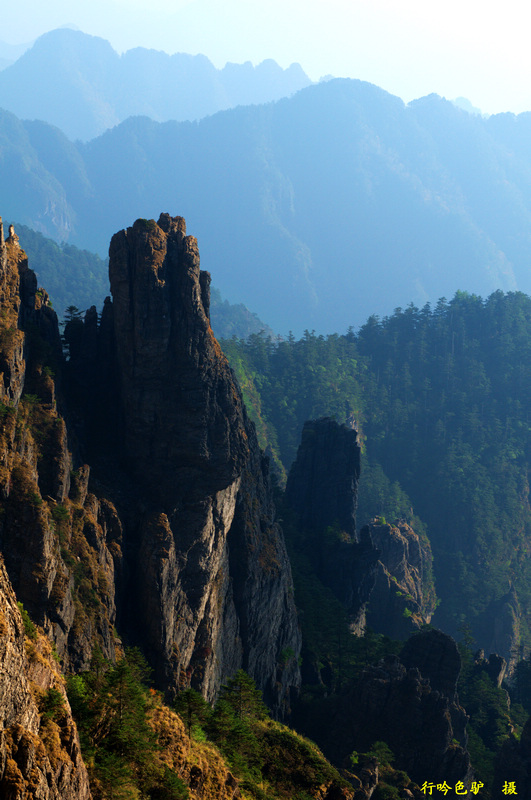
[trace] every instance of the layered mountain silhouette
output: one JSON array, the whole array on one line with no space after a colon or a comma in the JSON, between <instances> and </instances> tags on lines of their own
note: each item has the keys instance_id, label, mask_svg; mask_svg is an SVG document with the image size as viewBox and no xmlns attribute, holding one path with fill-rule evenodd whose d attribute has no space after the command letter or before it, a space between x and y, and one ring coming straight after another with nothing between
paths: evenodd
<instances>
[{"instance_id":1,"label":"layered mountain silhouette","mask_svg":"<svg viewBox=\"0 0 531 800\"><path fill-rule=\"evenodd\" d=\"M197 119L237 105L268 102L290 94L310 84L310 80L297 63L284 70L273 59L266 60L255 67L249 62L242 64L229 63L221 70L216 69L206 56L177 53L173 55L138 47L120 56L106 40L71 29L57 29L43 35L14 63L0 73L0 106L24 118L41 119L59 127L72 139L89 140L130 116L144 114L157 121Z\"/></svg>"},{"instance_id":2,"label":"layered mountain silhouette","mask_svg":"<svg viewBox=\"0 0 531 800\"><path fill-rule=\"evenodd\" d=\"M411 301L420 306L461 289L486 296L496 289L531 291L528 265L531 253L531 115L500 114L487 119L469 114L434 94L409 104L372 85L358 81L339 79L311 86L274 103L230 109L196 122L156 122L145 117L132 117L88 143L73 143L58 129L40 121L24 122L6 111L0 114L0 186L5 216L56 238L105 255L110 235L133 218L152 218L162 209L181 210L201 237L203 264L215 272L218 289L230 302L243 302L279 332L340 331L362 323L370 313L385 315Z\"/></svg>"}]
</instances>

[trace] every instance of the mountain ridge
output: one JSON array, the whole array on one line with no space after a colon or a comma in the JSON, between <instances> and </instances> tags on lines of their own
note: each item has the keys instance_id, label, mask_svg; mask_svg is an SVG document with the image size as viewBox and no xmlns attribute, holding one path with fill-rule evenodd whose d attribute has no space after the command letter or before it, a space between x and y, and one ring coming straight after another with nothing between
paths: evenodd
<instances>
[{"instance_id":1,"label":"mountain ridge","mask_svg":"<svg viewBox=\"0 0 531 800\"><path fill-rule=\"evenodd\" d=\"M158 121L196 119L236 105L267 102L292 93L312 83L297 63L284 70L270 58L253 67L249 61L242 65L229 63L219 71L205 55L173 54L138 47L119 55L105 39L67 28L53 30L39 37L32 46L13 63L0 72L0 105L20 117L43 120L62 129L70 139L91 139L131 116L146 115Z\"/></svg>"},{"instance_id":2,"label":"mountain ridge","mask_svg":"<svg viewBox=\"0 0 531 800\"><path fill-rule=\"evenodd\" d=\"M500 115L484 119L465 112L433 95L406 106L380 88L358 81L338 79L308 87L289 98L261 106L245 106L220 112L197 122L155 122L145 117L131 118L91 142L76 145L44 123L23 123L5 111L0 117L5 156L0 168L8 215L42 232L103 253L112 233L134 218L151 216L150 209L181 207L202 240L202 259L215 272L218 289L232 302L243 302L281 334L305 330L330 331L362 324L369 312L384 315L410 301L420 306L454 294L457 288L486 295L497 289L531 291L527 267L531 246L531 154L526 144L530 115ZM237 248L230 232L237 218ZM64 161L72 166L69 172L58 166Z\"/></svg>"}]
</instances>

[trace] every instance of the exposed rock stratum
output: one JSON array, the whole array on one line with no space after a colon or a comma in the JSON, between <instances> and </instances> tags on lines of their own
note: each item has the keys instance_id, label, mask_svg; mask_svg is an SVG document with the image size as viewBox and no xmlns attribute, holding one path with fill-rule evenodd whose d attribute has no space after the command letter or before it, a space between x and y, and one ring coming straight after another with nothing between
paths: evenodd
<instances>
[{"instance_id":1,"label":"exposed rock stratum","mask_svg":"<svg viewBox=\"0 0 531 800\"><path fill-rule=\"evenodd\" d=\"M0 524L0 545L12 585L31 615L51 637L67 668L87 669L96 643L111 660L120 644L115 633L140 646L153 666L156 683L170 695L189 684L213 701L222 682L242 666L254 678L274 712L281 717L289 705L290 692L298 687L300 641L289 563L271 497L267 461L258 447L254 427L247 417L239 389L209 325L209 274L200 270L197 241L186 233L184 219L163 214L158 222L141 220L113 237L110 249L111 300L107 299L100 320L94 307L82 319L74 314L64 330L70 358L64 366L56 316L30 269L14 232L1 244L0 319L1 351L0 490L5 509Z\"/></svg>"}]
</instances>

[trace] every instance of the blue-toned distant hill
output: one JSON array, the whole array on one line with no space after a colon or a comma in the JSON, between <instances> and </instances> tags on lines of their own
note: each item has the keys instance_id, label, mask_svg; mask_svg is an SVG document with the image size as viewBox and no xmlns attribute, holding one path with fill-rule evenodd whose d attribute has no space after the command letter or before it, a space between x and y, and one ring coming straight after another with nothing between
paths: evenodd
<instances>
[{"instance_id":1,"label":"blue-toned distant hill","mask_svg":"<svg viewBox=\"0 0 531 800\"><path fill-rule=\"evenodd\" d=\"M0 40L0 70L1 70L15 62L31 45L33 43L30 43L15 45Z\"/></svg>"},{"instance_id":2,"label":"blue-toned distant hill","mask_svg":"<svg viewBox=\"0 0 531 800\"><path fill-rule=\"evenodd\" d=\"M225 298L251 308L277 332L342 331L362 323L370 313L389 314L396 307L451 297L458 288L486 296L496 289L531 291L531 114L500 114L487 119L469 114L434 94L406 105L401 100L372 85L358 81L339 79L311 86L272 104L234 108L196 122L155 122L145 117L131 118L86 144L74 144L58 129L41 122L23 122L7 112L0 114L0 208L6 218L16 219L50 236L105 254L110 235L137 217L157 219L161 210L186 217L189 232L199 239L202 261Z\"/></svg>"},{"instance_id":3,"label":"blue-toned distant hill","mask_svg":"<svg viewBox=\"0 0 531 800\"><path fill-rule=\"evenodd\" d=\"M219 71L204 55L173 54L142 48L134 48L120 56L106 40L72 29L56 29L42 36L16 62L0 72L0 106L23 118L44 120L59 127L72 139L87 140L118 124L129 116L146 115L155 120L194 120L237 105L268 102L289 95L310 84L310 80L297 63L284 70L273 59L266 60L255 67L249 62L242 64L229 63Z\"/></svg>"}]
</instances>

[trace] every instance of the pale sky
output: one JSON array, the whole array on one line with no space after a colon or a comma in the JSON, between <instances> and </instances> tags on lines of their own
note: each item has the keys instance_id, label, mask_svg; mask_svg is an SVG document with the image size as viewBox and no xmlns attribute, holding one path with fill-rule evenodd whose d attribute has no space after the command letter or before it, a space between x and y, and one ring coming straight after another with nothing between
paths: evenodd
<instances>
[{"instance_id":1,"label":"pale sky","mask_svg":"<svg viewBox=\"0 0 531 800\"><path fill-rule=\"evenodd\" d=\"M464 96L485 113L531 111L531 52L529 28L531 12L524 0L507 0L503 3L486 0L348 0L188 0L48 0L19 0L2 8L0 40L13 44L25 43L52 29L71 24L85 32L107 39L118 52L138 46L173 52L204 53L219 68L228 61L257 63L271 57L284 67L296 60L314 81L327 74L366 80L408 101L435 92L450 99Z\"/></svg>"}]
</instances>

